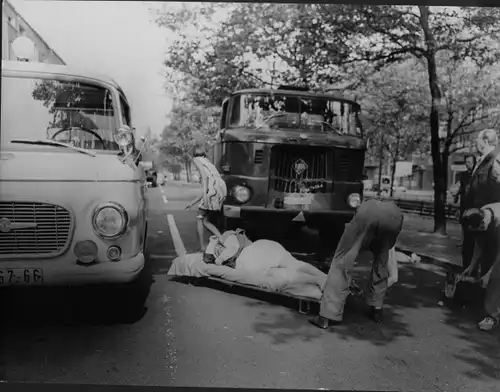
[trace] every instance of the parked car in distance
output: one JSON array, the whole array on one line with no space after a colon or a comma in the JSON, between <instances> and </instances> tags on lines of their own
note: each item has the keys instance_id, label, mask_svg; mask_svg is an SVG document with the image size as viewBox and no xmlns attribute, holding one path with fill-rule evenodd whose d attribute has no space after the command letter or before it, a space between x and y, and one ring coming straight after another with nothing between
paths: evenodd
<instances>
[{"instance_id":1,"label":"parked car in distance","mask_svg":"<svg viewBox=\"0 0 500 392\"><path fill-rule=\"evenodd\" d=\"M148 170L146 175L146 179L148 186L155 187L159 186L158 185L158 175L156 171L154 170Z\"/></svg>"}]
</instances>

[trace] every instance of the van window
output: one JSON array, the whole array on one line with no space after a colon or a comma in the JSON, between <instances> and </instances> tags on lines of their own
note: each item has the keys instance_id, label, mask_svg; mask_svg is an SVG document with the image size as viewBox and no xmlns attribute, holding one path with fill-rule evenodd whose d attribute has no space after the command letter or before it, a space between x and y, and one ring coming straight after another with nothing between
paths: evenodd
<instances>
[{"instance_id":1,"label":"van window","mask_svg":"<svg viewBox=\"0 0 500 392\"><path fill-rule=\"evenodd\" d=\"M111 92L105 88L89 83L52 79L45 79L2 76L1 95L1 145L8 147L12 139L53 140L68 143L81 148L97 150L120 150L114 139L117 125Z\"/></svg>"}]
</instances>

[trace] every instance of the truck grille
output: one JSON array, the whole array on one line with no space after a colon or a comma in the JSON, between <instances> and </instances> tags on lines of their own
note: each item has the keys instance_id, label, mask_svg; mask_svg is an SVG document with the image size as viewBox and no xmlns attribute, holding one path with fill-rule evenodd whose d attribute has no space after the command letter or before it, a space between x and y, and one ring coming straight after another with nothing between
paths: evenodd
<instances>
[{"instance_id":1,"label":"truck grille","mask_svg":"<svg viewBox=\"0 0 500 392\"><path fill-rule=\"evenodd\" d=\"M333 166L333 152L329 149L318 147L276 146L272 148L271 160L270 183L270 189L278 192L295 193L300 193L301 183L308 187L312 193L326 193L327 189L327 185L331 177L329 168Z\"/></svg>"},{"instance_id":2,"label":"truck grille","mask_svg":"<svg viewBox=\"0 0 500 392\"><path fill-rule=\"evenodd\" d=\"M363 180L364 158L364 150L339 149L335 149L335 165L334 176L335 180L339 181L354 182Z\"/></svg>"},{"instance_id":3,"label":"truck grille","mask_svg":"<svg viewBox=\"0 0 500 392\"><path fill-rule=\"evenodd\" d=\"M263 161L263 150L261 149L255 151L254 159L254 163L257 164L261 164Z\"/></svg>"},{"instance_id":4,"label":"truck grille","mask_svg":"<svg viewBox=\"0 0 500 392\"><path fill-rule=\"evenodd\" d=\"M63 207L46 203L28 202L2 201L0 204L0 258L13 257L21 256L31 258L39 256L48 257L56 256L64 252L69 244L71 234L73 227L73 222L70 212ZM11 224L36 224L36 227L14 228L7 232L6 231Z\"/></svg>"}]
</instances>

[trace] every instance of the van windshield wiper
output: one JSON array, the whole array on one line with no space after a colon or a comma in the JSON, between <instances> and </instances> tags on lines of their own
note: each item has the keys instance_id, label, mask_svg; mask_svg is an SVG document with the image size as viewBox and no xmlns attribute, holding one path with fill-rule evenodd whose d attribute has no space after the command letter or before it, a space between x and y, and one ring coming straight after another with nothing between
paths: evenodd
<instances>
[{"instance_id":1,"label":"van windshield wiper","mask_svg":"<svg viewBox=\"0 0 500 392\"><path fill-rule=\"evenodd\" d=\"M262 123L256 128L257 132L259 130L266 125L271 120L275 118L280 117L286 116L286 113L282 112L284 113L275 113L263 119Z\"/></svg>"},{"instance_id":2,"label":"van windshield wiper","mask_svg":"<svg viewBox=\"0 0 500 392\"><path fill-rule=\"evenodd\" d=\"M15 139L10 141L12 143L26 144L39 145L55 146L67 148L78 152L87 155L94 157L96 156L95 154L84 149L73 146L71 144L50 140L43 140L21 139Z\"/></svg>"}]
</instances>

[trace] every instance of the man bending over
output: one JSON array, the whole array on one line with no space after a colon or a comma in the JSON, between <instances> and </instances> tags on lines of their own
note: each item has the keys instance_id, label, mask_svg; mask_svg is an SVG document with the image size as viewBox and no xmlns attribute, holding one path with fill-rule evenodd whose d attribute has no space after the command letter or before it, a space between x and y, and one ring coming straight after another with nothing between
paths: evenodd
<instances>
[{"instance_id":1,"label":"man bending over","mask_svg":"<svg viewBox=\"0 0 500 392\"><path fill-rule=\"evenodd\" d=\"M396 240L401 231L404 217L403 213L393 202L374 200L368 200L359 206L353 219L346 227L338 245L329 271L326 284L323 291L319 316L310 320L312 324L325 330L330 326L338 324L343 320L344 307L349 291L352 271L360 251L365 250L371 251L373 255L373 263L367 301L371 308L370 317L377 322L382 322L382 307L388 285L389 270L388 265L390 250L395 246Z\"/></svg>"}]
</instances>

